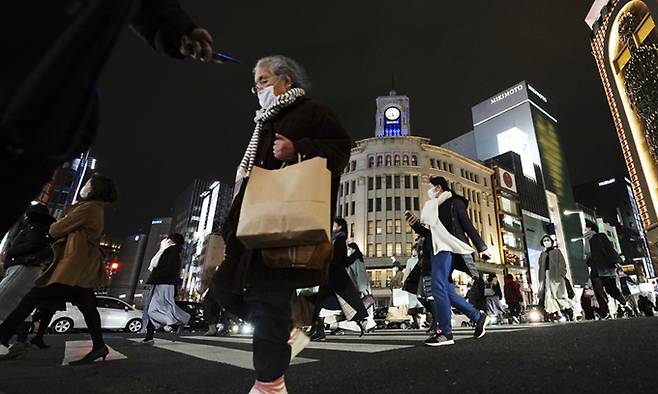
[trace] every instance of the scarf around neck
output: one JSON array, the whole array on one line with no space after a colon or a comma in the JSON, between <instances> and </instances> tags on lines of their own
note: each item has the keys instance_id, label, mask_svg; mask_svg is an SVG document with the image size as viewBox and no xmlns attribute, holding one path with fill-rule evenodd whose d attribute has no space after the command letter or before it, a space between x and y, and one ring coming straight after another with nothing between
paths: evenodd
<instances>
[{"instance_id":1,"label":"scarf around neck","mask_svg":"<svg viewBox=\"0 0 658 394\"><path fill-rule=\"evenodd\" d=\"M254 119L255 127L250 141L242 159L238 167L236 175L236 184L239 184L244 178L248 178L253 168L260 140L260 136L264 123L276 117L281 111L294 103L300 98L305 96L305 89L297 88L293 88L276 97L275 101L270 107L256 111L256 115Z\"/></svg>"},{"instance_id":2,"label":"scarf around neck","mask_svg":"<svg viewBox=\"0 0 658 394\"><path fill-rule=\"evenodd\" d=\"M436 198L431 199L426 202L422 210L420 219L421 223L430 229L432 235L433 253L437 254L442 251L446 251L462 255L470 255L475 251L471 246L451 234L444 226L439 217L439 207L454 195L450 191L445 191Z\"/></svg>"}]
</instances>

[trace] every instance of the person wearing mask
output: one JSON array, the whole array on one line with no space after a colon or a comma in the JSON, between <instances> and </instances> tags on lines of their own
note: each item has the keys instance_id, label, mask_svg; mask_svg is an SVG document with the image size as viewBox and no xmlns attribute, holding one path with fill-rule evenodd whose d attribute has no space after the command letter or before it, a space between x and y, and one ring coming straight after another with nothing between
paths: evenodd
<instances>
[{"instance_id":1,"label":"person wearing mask","mask_svg":"<svg viewBox=\"0 0 658 394\"><path fill-rule=\"evenodd\" d=\"M260 59L253 70L255 87L251 90L257 95L261 108L256 112L254 133L236 174L235 195L222 234L226 244L225 259L218 269L213 280L213 295L218 298L219 304L254 326L253 346L256 381L250 393L286 393L284 374L293 354L289 342L293 328L291 302L298 288L307 288L319 285L326 273L317 271L294 269L274 269L264 264L260 250L247 250L236 237L242 202L251 171L254 165L270 170L279 169L285 163L296 163L300 154L303 160L319 157L327 158L327 167L332 174L330 215L326 219L328 225L335 215L336 204L341 175L349 160L351 140L341 125L333 111L326 106L305 96L310 83L304 69L295 61L285 56L277 55Z\"/></svg>"},{"instance_id":2,"label":"person wearing mask","mask_svg":"<svg viewBox=\"0 0 658 394\"><path fill-rule=\"evenodd\" d=\"M53 245L54 255L53 263L47 269L35 282L36 286L25 296L16 308L0 326L0 343L6 346L18 327L43 300L70 302L76 306L83 315L93 343L93 349L81 359L68 363L71 365L92 363L99 358L105 359L109 351L103 340L100 317L96 306L97 302L94 289L107 283L107 274L100 247L100 240L104 230L104 206L117 200L117 194L114 182L109 178L99 173L94 173L81 190L79 202L65 209L65 216L50 226L49 234L55 240Z\"/></svg>"},{"instance_id":3,"label":"person wearing mask","mask_svg":"<svg viewBox=\"0 0 658 394\"><path fill-rule=\"evenodd\" d=\"M539 296L543 300L544 310L550 320L557 321L563 316L568 316L572 315L573 303L568 294L566 281L567 269L567 265L561 250L556 247L553 239L548 235L544 235L540 241L544 249L539 257Z\"/></svg>"},{"instance_id":4,"label":"person wearing mask","mask_svg":"<svg viewBox=\"0 0 658 394\"><path fill-rule=\"evenodd\" d=\"M9 233L4 265L7 271L7 275L0 283L0 322L4 321L19 304L24 297L33 289L35 280L41 275L44 266L48 265L52 262L53 254L50 243L49 228L55 220L49 213L45 205L41 204L29 206L23 218ZM23 358L29 349L27 339L30 328L30 323L22 321L17 329L17 342L10 347L9 351L6 355L0 356L0 360Z\"/></svg>"},{"instance_id":5,"label":"person wearing mask","mask_svg":"<svg viewBox=\"0 0 658 394\"><path fill-rule=\"evenodd\" d=\"M320 286L315 305L314 318L315 322L311 336L311 341L325 340L324 325L324 319L320 317L320 309L333 310L342 310L345 320L356 323L362 335L366 332L362 322L369 316L359 293L347 272L348 262L346 239L347 239L347 222L342 218L335 218L333 226L333 239L334 253L329 269L328 282Z\"/></svg>"},{"instance_id":6,"label":"person wearing mask","mask_svg":"<svg viewBox=\"0 0 658 394\"><path fill-rule=\"evenodd\" d=\"M505 299L509 309L510 317L511 322L518 324L520 322L519 318L522 307L521 308L522 297L521 288L518 282L514 278L512 274L505 275L504 291Z\"/></svg>"},{"instance_id":7,"label":"person wearing mask","mask_svg":"<svg viewBox=\"0 0 658 394\"><path fill-rule=\"evenodd\" d=\"M181 259L182 247L185 241L181 234L173 233L164 238L161 242L159 251L152 257L148 269L151 273L146 283L153 286L145 303L142 327L146 327L146 335L141 344L154 345L154 334L157 329L163 328L167 331L171 331L173 326L178 326L172 340L176 340L189 320L190 315L177 306L175 302L176 289L180 285Z\"/></svg>"},{"instance_id":8,"label":"person wearing mask","mask_svg":"<svg viewBox=\"0 0 658 394\"><path fill-rule=\"evenodd\" d=\"M606 292L616 300L624 310L633 313L622 293L618 287L616 281L616 270L621 260L609 239L605 234L599 232L598 226L593 222L586 219L584 239L584 252L586 263L590 269L590 277L595 295L597 299L603 320L611 319Z\"/></svg>"},{"instance_id":9,"label":"person wearing mask","mask_svg":"<svg viewBox=\"0 0 658 394\"><path fill-rule=\"evenodd\" d=\"M428 200L423 207L420 220L408 212L406 221L418 234L430 234L432 241L432 290L438 322L437 330L424 342L428 346L441 346L454 344L451 319L452 315L451 306L456 308L476 323L474 338L484 337L489 318L457 294L450 279L454 268L474 276L478 275L472 255L476 250L467 242L470 238L483 258L491 258L486 252L487 248L471 222L466 211L468 202L462 197L451 191L445 178L435 175L429 179Z\"/></svg>"}]
</instances>

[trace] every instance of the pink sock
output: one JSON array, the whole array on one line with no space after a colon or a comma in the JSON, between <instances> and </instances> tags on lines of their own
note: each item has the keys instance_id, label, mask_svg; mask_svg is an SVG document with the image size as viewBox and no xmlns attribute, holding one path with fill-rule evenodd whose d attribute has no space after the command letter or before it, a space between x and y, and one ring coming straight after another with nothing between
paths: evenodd
<instances>
[{"instance_id":1,"label":"pink sock","mask_svg":"<svg viewBox=\"0 0 658 394\"><path fill-rule=\"evenodd\" d=\"M254 385L254 389L255 389L262 393L267 394L275 394L280 392L284 390L285 386L284 376L282 376L273 381L269 382L264 382L256 381Z\"/></svg>"}]
</instances>

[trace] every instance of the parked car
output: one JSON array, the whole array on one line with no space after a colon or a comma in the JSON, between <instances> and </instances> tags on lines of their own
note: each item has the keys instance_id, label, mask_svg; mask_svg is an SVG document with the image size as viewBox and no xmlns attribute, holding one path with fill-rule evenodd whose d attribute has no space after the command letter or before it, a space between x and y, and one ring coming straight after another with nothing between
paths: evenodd
<instances>
[{"instance_id":1,"label":"parked car","mask_svg":"<svg viewBox=\"0 0 658 394\"><path fill-rule=\"evenodd\" d=\"M142 327L142 311L134 308L125 302L116 298L105 296L97 296L97 308L99 312L101 321L101 328L111 330L122 330L132 333L136 333L140 331ZM82 313L73 304L66 302L66 311L58 311L53 317L50 327L53 332L62 334L70 332L75 329L86 329L87 327Z\"/></svg>"},{"instance_id":2,"label":"parked car","mask_svg":"<svg viewBox=\"0 0 658 394\"><path fill-rule=\"evenodd\" d=\"M176 301L177 305L191 316L191 317L186 327L192 330L207 330L209 326L205 319L204 307L202 303L195 302L181 301Z\"/></svg>"}]
</instances>

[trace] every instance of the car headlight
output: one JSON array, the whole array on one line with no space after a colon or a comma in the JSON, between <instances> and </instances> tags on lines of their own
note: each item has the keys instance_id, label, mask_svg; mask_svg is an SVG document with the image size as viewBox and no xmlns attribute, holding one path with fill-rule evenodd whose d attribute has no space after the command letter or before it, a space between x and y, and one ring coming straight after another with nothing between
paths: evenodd
<instances>
[{"instance_id":1,"label":"car headlight","mask_svg":"<svg viewBox=\"0 0 658 394\"><path fill-rule=\"evenodd\" d=\"M249 334L253 333L254 329L252 325L250 324L244 324L242 328L242 334Z\"/></svg>"}]
</instances>

